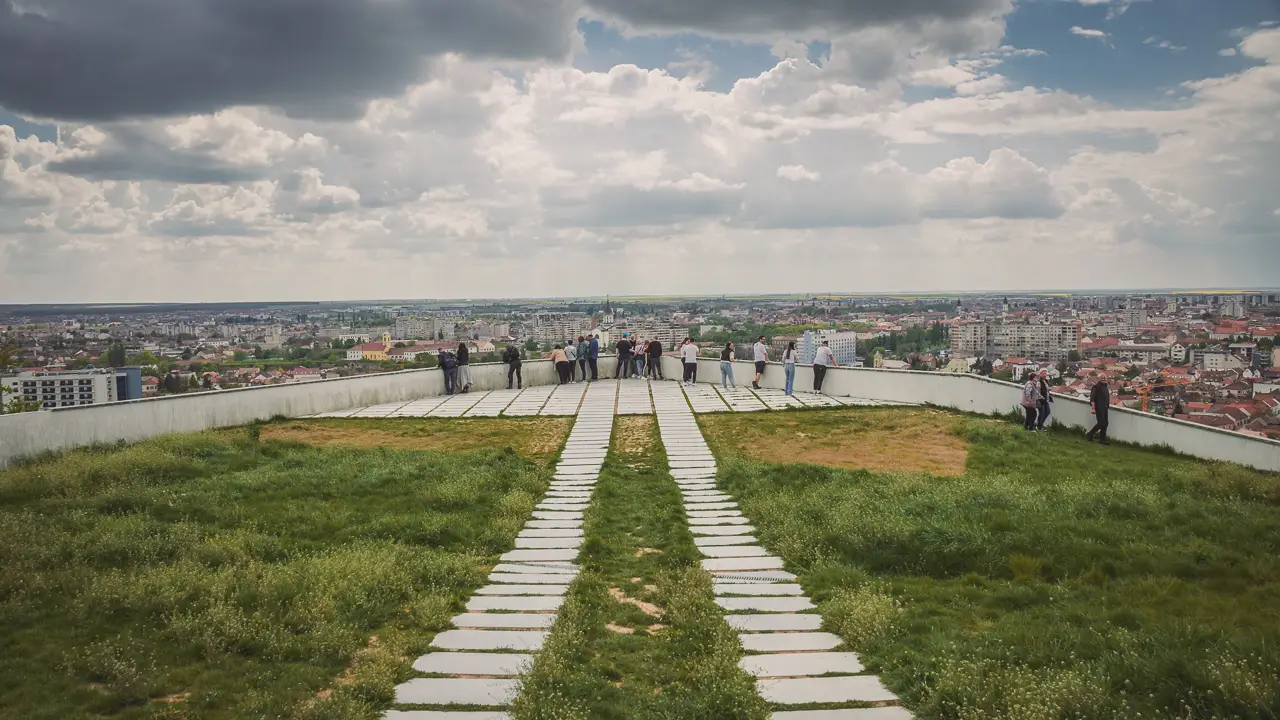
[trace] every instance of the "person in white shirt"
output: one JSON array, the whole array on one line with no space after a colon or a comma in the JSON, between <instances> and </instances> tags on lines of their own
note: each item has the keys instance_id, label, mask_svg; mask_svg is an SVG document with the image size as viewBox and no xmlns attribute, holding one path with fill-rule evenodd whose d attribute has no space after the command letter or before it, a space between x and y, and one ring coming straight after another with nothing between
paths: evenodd
<instances>
[{"instance_id":1,"label":"person in white shirt","mask_svg":"<svg viewBox=\"0 0 1280 720\"><path fill-rule=\"evenodd\" d=\"M721 353L720 360L720 367L722 384L722 388L727 391L731 385L736 392L736 384L733 373L733 363L735 359L734 346L733 342L728 342Z\"/></svg>"},{"instance_id":2,"label":"person in white shirt","mask_svg":"<svg viewBox=\"0 0 1280 720\"><path fill-rule=\"evenodd\" d=\"M577 352L575 344L571 340L566 343L564 348L567 361L569 362L569 381L570 383L574 382L574 369L577 365Z\"/></svg>"},{"instance_id":3,"label":"person in white shirt","mask_svg":"<svg viewBox=\"0 0 1280 720\"><path fill-rule=\"evenodd\" d=\"M829 347L829 341L823 341L822 346L817 349L813 365L814 379L814 392L821 394L821 388L828 366L838 366L833 354Z\"/></svg>"},{"instance_id":4,"label":"person in white shirt","mask_svg":"<svg viewBox=\"0 0 1280 720\"><path fill-rule=\"evenodd\" d=\"M788 345L783 355L783 364L785 376L785 395L792 395L796 368L797 353L794 340L788 343Z\"/></svg>"},{"instance_id":5,"label":"person in white shirt","mask_svg":"<svg viewBox=\"0 0 1280 720\"><path fill-rule=\"evenodd\" d=\"M680 350L680 353L684 367L684 384L690 386L696 384L698 350L698 346L693 342L691 338L686 338Z\"/></svg>"},{"instance_id":6,"label":"person in white shirt","mask_svg":"<svg viewBox=\"0 0 1280 720\"><path fill-rule=\"evenodd\" d=\"M763 376L768 358L768 348L765 342L765 337L761 335L753 347L754 361L756 370L752 385L754 389L761 389L759 383Z\"/></svg>"}]
</instances>

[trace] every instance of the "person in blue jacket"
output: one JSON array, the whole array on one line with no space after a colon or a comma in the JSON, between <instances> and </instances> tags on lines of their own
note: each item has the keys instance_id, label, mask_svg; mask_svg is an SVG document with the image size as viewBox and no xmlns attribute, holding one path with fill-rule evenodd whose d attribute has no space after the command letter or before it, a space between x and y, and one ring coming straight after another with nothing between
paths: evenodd
<instances>
[{"instance_id":1,"label":"person in blue jacket","mask_svg":"<svg viewBox=\"0 0 1280 720\"><path fill-rule=\"evenodd\" d=\"M598 380L599 336L593 334L590 339L589 352L589 362L591 374L591 380L594 381Z\"/></svg>"}]
</instances>

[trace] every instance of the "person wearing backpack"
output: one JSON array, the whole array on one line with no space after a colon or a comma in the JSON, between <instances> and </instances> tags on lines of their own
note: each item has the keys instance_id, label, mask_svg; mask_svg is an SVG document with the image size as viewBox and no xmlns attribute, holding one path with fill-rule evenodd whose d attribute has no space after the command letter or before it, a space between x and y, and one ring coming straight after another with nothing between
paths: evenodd
<instances>
[{"instance_id":1,"label":"person wearing backpack","mask_svg":"<svg viewBox=\"0 0 1280 720\"><path fill-rule=\"evenodd\" d=\"M1026 413L1024 424L1024 429L1028 431L1035 431L1040 397L1039 377L1033 373L1024 385L1022 392L1021 403Z\"/></svg>"},{"instance_id":2,"label":"person wearing backpack","mask_svg":"<svg viewBox=\"0 0 1280 720\"><path fill-rule=\"evenodd\" d=\"M503 361L509 365L508 374L508 389L512 389L512 381L514 376L516 384L514 389L520 389L522 386L521 360L520 351L513 345L508 345L503 355Z\"/></svg>"},{"instance_id":3,"label":"person wearing backpack","mask_svg":"<svg viewBox=\"0 0 1280 720\"><path fill-rule=\"evenodd\" d=\"M456 356L450 351L445 350L440 352L439 359L440 366L444 375L445 394L450 395L454 394L457 388L458 365Z\"/></svg>"},{"instance_id":4,"label":"person wearing backpack","mask_svg":"<svg viewBox=\"0 0 1280 720\"><path fill-rule=\"evenodd\" d=\"M578 336L577 352L578 364L582 380L578 382L589 382L588 369L590 354L590 344L584 336Z\"/></svg>"}]
</instances>

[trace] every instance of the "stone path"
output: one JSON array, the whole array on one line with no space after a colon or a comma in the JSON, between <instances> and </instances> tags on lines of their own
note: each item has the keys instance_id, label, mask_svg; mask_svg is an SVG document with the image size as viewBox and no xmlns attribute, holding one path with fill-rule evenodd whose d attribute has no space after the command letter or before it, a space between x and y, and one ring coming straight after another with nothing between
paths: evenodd
<instances>
[{"instance_id":1,"label":"stone path","mask_svg":"<svg viewBox=\"0 0 1280 720\"><path fill-rule=\"evenodd\" d=\"M586 387L573 411L579 415L568 437L547 495L535 508L532 518L516 538L515 548L501 556L487 581L466 604L467 612L452 618L454 628L436 635L431 645L432 650L415 661L412 668L421 675L395 687L396 708L383 716L388 720L507 720L508 714L499 710L510 703L519 689L519 676L529 669L533 656L549 633L570 584L578 572L577 559L583 539L583 516L609 447L618 388L615 381L601 381ZM459 705L495 708L487 711L450 710ZM564 391L566 404L573 393Z\"/></svg>"},{"instance_id":2,"label":"stone path","mask_svg":"<svg viewBox=\"0 0 1280 720\"><path fill-rule=\"evenodd\" d=\"M826 703L863 706L829 710L775 712L774 719L847 720L896 720L913 717L903 707L864 707L871 703L896 705L898 698L884 687L876 676L866 674L857 654L839 650L843 643L841 637L820 630L822 620L792 573L785 571L783 560L758 544L755 532L732 497L720 491L715 481L717 465L686 400L689 391L668 383L654 384L653 395L659 428L673 478L680 487L691 531L704 558L701 565L713 575L716 601L726 612L726 621L740 632L739 637L746 654L740 663L743 670L757 677L757 689L765 700L781 706ZM780 393L761 392L756 403L782 406L801 403ZM749 392L719 392L727 403L747 405Z\"/></svg>"}]
</instances>

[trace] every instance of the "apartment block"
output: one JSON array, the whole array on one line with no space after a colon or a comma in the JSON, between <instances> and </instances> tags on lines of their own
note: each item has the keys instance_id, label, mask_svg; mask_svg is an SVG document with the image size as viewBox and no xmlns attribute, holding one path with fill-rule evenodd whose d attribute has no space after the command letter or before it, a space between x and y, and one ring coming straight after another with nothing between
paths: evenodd
<instances>
[{"instance_id":1,"label":"apartment block","mask_svg":"<svg viewBox=\"0 0 1280 720\"><path fill-rule=\"evenodd\" d=\"M1079 352L1081 348L1081 327L1077 321L1036 324L1009 324L986 322L964 323L952 328L952 349L954 354L968 356L972 355L997 358L1022 357L1039 361L1054 361L1066 359L1071 350Z\"/></svg>"},{"instance_id":2,"label":"apartment block","mask_svg":"<svg viewBox=\"0 0 1280 720\"><path fill-rule=\"evenodd\" d=\"M6 387L6 401L16 397L28 402L39 402L44 409L96 404L126 400L139 399L143 396L140 369L135 367L61 371L23 371L13 375L0 376L0 384Z\"/></svg>"},{"instance_id":3,"label":"apartment block","mask_svg":"<svg viewBox=\"0 0 1280 720\"><path fill-rule=\"evenodd\" d=\"M836 361L839 365L858 365L857 349L858 333L854 331L819 330L819 331L805 331L797 345L798 355L798 362L802 364L812 364L816 355L817 349L826 341Z\"/></svg>"}]
</instances>

